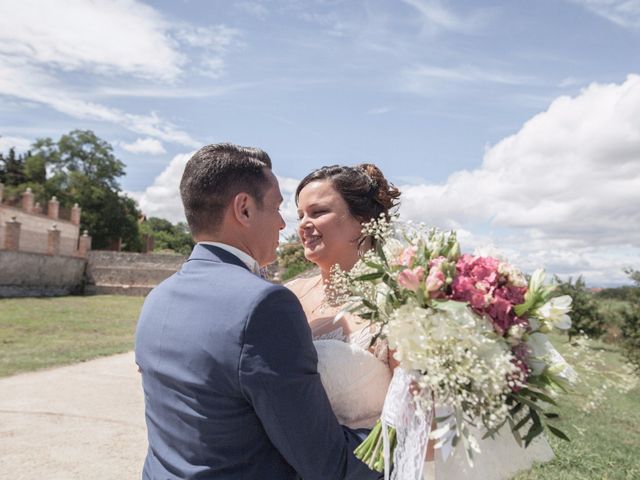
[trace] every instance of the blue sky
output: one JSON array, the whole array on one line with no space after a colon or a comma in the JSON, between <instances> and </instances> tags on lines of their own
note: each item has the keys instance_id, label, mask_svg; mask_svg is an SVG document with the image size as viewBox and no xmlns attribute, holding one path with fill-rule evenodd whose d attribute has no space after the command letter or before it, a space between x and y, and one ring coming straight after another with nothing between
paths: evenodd
<instances>
[{"instance_id":1,"label":"blue sky","mask_svg":"<svg viewBox=\"0 0 640 480\"><path fill-rule=\"evenodd\" d=\"M640 267L640 1L594 0L512 1L492 2L412 0L377 1L297 0L243 1L106 1L0 0L0 150L13 145L23 149L37 137L57 137L75 128L91 129L114 145L117 156L128 165L122 187L136 197L145 213L180 220L182 216L176 186L188 154L203 144L224 141L263 147L271 156L286 195L309 170L325 164L375 162L406 193L401 213L405 218L460 230L467 249L492 242L525 270L540 265L564 276L583 274L592 285L624 283L623 266ZM287 223L294 225L294 208L287 194Z\"/></svg>"}]
</instances>

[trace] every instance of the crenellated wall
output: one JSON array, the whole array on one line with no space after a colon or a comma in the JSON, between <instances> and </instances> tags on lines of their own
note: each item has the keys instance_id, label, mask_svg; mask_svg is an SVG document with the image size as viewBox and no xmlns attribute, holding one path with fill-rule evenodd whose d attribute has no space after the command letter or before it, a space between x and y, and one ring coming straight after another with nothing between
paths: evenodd
<instances>
[{"instance_id":1,"label":"crenellated wall","mask_svg":"<svg viewBox=\"0 0 640 480\"><path fill-rule=\"evenodd\" d=\"M3 187L0 183L0 250L16 251L67 256L86 256L87 251L90 247L90 239L89 235L80 236L80 220L81 208L76 204L68 213L68 218L60 218L61 209L55 196L48 202L45 213L34 201L32 192L28 189L23 193L19 203L10 205L2 202Z\"/></svg>"}]
</instances>

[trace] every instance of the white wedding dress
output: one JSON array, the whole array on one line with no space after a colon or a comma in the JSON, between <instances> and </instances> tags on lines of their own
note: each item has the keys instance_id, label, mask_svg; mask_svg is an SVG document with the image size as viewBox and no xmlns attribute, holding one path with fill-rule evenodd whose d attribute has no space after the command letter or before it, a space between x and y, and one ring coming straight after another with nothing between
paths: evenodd
<instances>
[{"instance_id":1,"label":"white wedding dress","mask_svg":"<svg viewBox=\"0 0 640 480\"><path fill-rule=\"evenodd\" d=\"M324 386L337 418L341 424L354 428L372 428L380 416L392 375L387 360L386 348L378 348L374 355L367 349L371 339L370 329L366 327L351 334L344 334L341 326L313 339L318 353L318 369ZM553 459L553 452L545 438L540 435L526 450L518 445L506 426L495 439L482 440L480 435L476 434L482 453L475 456L474 467L470 467L466 460L464 451L459 447L445 460L440 450L435 452L435 462L425 462L423 477L426 480L461 480L465 479L492 480L506 480L512 477L516 472L530 468L534 462L545 462Z\"/></svg>"}]
</instances>

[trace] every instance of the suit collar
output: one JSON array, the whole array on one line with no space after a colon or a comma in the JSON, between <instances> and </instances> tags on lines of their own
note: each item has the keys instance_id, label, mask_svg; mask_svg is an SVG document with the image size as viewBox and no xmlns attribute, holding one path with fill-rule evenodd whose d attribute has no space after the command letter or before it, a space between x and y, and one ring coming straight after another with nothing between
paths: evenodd
<instances>
[{"instance_id":1,"label":"suit collar","mask_svg":"<svg viewBox=\"0 0 640 480\"><path fill-rule=\"evenodd\" d=\"M188 261L195 260L204 260L231 264L239 266L251 271L250 269L241 259L224 249L213 245L197 243L194 248L188 260Z\"/></svg>"}]
</instances>

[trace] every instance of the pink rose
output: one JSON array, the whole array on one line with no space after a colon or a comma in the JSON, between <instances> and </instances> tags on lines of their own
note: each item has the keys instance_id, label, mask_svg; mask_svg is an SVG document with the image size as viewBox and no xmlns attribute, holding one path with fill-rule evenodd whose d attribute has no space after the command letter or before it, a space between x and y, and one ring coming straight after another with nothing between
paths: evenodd
<instances>
[{"instance_id":1,"label":"pink rose","mask_svg":"<svg viewBox=\"0 0 640 480\"><path fill-rule=\"evenodd\" d=\"M420 288L420 284L424 278L424 272L425 272L423 267L417 267L413 269L406 269L398 274L398 283L403 287L408 290L416 292Z\"/></svg>"},{"instance_id":2,"label":"pink rose","mask_svg":"<svg viewBox=\"0 0 640 480\"><path fill-rule=\"evenodd\" d=\"M432 268L429 273L425 282L425 287L428 292L435 292L441 289L442 286L444 285L445 279L444 273L440 270Z\"/></svg>"},{"instance_id":3,"label":"pink rose","mask_svg":"<svg viewBox=\"0 0 640 480\"><path fill-rule=\"evenodd\" d=\"M407 267L412 268L417 252L417 247L411 246L405 248L399 258L395 262L396 265L402 265Z\"/></svg>"},{"instance_id":4,"label":"pink rose","mask_svg":"<svg viewBox=\"0 0 640 480\"><path fill-rule=\"evenodd\" d=\"M447 262L447 257L439 256L429 261L429 265L430 269L437 269L441 270L442 269L442 265L446 260Z\"/></svg>"}]
</instances>

